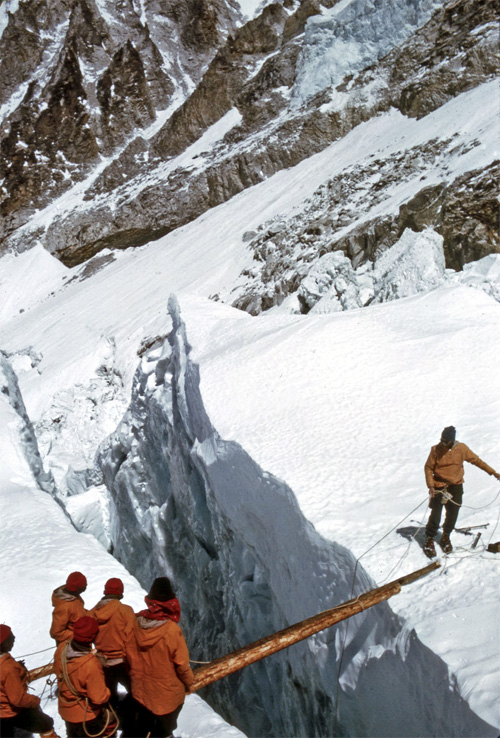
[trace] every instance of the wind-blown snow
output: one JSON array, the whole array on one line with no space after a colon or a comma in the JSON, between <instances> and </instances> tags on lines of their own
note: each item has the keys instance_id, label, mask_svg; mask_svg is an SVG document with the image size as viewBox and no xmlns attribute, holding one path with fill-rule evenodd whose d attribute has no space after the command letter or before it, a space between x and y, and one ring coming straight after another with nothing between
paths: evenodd
<instances>
[{"instance_id":1,"label":"wind-blown snow","mask_svg":"<svg viewBox=\"0 0 500 738\"><path fill-rule=\"evenodd\" d=\"M8 254L2 259L0 277L0 292L1 296L0 311L0 320L5 321L17 314L20 310L24 311L39 303L49 295L51 291L60 288L69 271L64 265L46 251L41 245L37 245L21 257L16 254ZM38 275L39 280L33 280L31 275ZM25 289L28 281L30 285L30 290Z\"/></svg>"}]
</instances>

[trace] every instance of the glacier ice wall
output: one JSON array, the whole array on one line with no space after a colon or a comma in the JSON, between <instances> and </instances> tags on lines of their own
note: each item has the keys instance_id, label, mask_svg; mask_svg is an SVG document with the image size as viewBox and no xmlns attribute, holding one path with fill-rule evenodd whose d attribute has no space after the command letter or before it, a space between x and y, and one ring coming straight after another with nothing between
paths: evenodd
<instances>
[{"instance_id":1,"label":"glacier ice wall","mask_svg":"<svg viewBox=\"0 0 500 738\"><path fill-rule=\"evenodd\" d=\"M419 28L425 24L436 10L443 5L443 0L341 0L328 10L323 10L323 15L310 17L306 26L304 44L298 61L297 74L293 89L293 98L297 105L329 87L337 86L347 75L352 75L379 60L395 47L403 43Z\"/></svg>"},{"instance_id":2,"label":"glacier ice wall","mask_svg":"<svg viewBox=\"0 0 500 738\"><path fill-rule=\"evenodd\" d=\"M186 332L176 300L171 298L169 308L174 326L163 349L144 357L135 377L131 404L118 428L100 449L98 460L111 496L111 535L115 554L147 589L155 576L167 574L172 578L184 611L182 621L193 660L209 661L343 601L374 586L347 548L322 539L302 514L291 490L284 483L259 468L239 444L221 439L206 414L200 393L198 368L190 359ZM204 689L202 695L227 719L250 736L342 736L495 735L495 731L474 715L451 684L446 666L409 631L384 602L372 609Z\"/></svg>"}]
</instances>

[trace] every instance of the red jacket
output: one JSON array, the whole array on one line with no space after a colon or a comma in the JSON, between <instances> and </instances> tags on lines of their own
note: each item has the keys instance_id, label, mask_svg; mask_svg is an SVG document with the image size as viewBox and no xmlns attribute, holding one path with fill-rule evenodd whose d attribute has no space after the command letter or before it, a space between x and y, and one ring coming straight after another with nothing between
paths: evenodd
<instances>
[{"instance_id":1,"label":"red jacket","mask_svg":"<svg viewBox=\"0 0 500 738\"><path fill-rule=\"evenodd\" d=\"M134 627L136 618L133 609L129 606L124 604L118 599L104 597L88 614L96 618L99 624L99 632L95 640L95 644L99 656L103 656L106 661L117 663L124 660L126 652L126 644L130 637Z\"/></svg>"},{"instance_id":2,"label":"red jacket","mask_svg":"<svg viewBox=\"0 0 500 738\"><path fill-rule=\"evenodd\" d=\"M103 669L97 657L94 652L77 652L72 649L71 642L58 644L54 660L54 668L58 682L58 703L59 713L64 720L75 723L91 720L99 715L103 705L107 703L110 697L110 692L105 683ZM67 666L67 674L71 683L80 696L74 695L64 679L63 670L63 652L66 652Z\"/></svg>"},{"instance_id":3,"label":"red jacket","mask_svg":"<svg viewBox=\"0 0 500 738\"><path fill-rule=\"evenodd\" d=\"M134 631L127 650L127 656L130 666L131 689L133 697L155 714L160 715L172 712L184 702L186 692L193 682L194 676L189 665L189 655L187 646L180 627L171 620L150 620L138 615Z\"/></svg>"},{"instance_id":4,"label":"red jacket","mask_svg":"<svg viewBox=\"0 0 500 738\"><path fill-rule=\"evenodd\" d=\"M80 596L71 594L65 591L63 585L55 590L52 595L52 604L54 608L52 618L52 622L50 630L50 636L56 640L58 644L71 639L73 635L73 625L79 618L88 614L84 606L84 602Z\"/></svg>"},{"instance_id":5,"label":"red jacket","mask_svg":"<svg viewBox=\"0 0 500 738\"><path fill-rule=\"evenodd\" d=\"M40 700L37 696L28 694L26 677L28 672L23 665L14 660L9 653L1 654L0 661L0 718L9 718L18 715L21 710L27 708L34 708L38 707Z\"/></svg>"}]
</instances>

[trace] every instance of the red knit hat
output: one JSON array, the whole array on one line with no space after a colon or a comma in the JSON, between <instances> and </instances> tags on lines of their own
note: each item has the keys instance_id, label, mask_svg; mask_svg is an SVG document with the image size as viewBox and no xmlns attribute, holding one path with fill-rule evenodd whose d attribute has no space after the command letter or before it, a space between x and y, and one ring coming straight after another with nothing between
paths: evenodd
<instances>
[{"instance_id":1,"label":"red knit hat","mask_svg":"<svg viewBox=\"0 0 500 738\"><path fill-rule=\"evenodd\" d=\"M74 623L73 630L73 639L79 643L85 644L89 644L93 642L99 630L99 626L97 621L95 618L88 616L83 616Z\"/></svg>"},{"instance_id":2,"label":"red knit hat","mask_svg":"<svg viewBox=\"0 0 500 738\"><path fill-rule=\"evenodd\" d=\"M123 595L124 589L124 585L121 579L117 578L110 578L106 583L104 587L104 594L113 595Z\"/></svg>"},{"instance_id":3,"label":"red knit hat","mask_svg":"<svg viewBox=\"0 0 500 738\"><path fill-rule=\"evenodd\" d=\"M71 573L68 577L66 581L65 588L68 592L73 593L78 593L85 590L87 586L87 578L80 572L76 571Z\"/></svg>"},{"instance_id":4,"label":"red knit hat","mask_svg":"<svg viewBox=\"0 0 500 738\"><path fill-rule=\"evenodd\" d=\"M12 630L11 629L8 625L4 624L0 624L0 643L2 643L12 634Z\"/></svg>"}]
</instances>

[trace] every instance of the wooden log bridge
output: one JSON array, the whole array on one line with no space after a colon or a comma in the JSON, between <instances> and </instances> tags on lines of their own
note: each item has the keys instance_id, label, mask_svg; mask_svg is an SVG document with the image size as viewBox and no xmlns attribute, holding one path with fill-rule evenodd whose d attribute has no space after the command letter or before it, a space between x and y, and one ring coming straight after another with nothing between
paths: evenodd
<instances>
[{"instance_id":1,"label":"wooden log bridge","mask_svg":"<svg viewBox=\"0 0 500 738\"><path fill-rule=\"evenodd\" d=\"M190 691L194 692L247 666L303 640L333 625L357 614L399 593L402 587L419 579L440 567L440 562L436 560L429 565L332 608L286 628L215 660L194 670L194 682ZM53 673L53 663L29 671L28 678L30 682Z\"/></svg>"}]
</instances>

